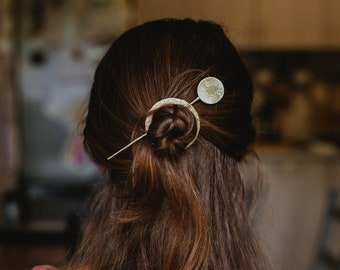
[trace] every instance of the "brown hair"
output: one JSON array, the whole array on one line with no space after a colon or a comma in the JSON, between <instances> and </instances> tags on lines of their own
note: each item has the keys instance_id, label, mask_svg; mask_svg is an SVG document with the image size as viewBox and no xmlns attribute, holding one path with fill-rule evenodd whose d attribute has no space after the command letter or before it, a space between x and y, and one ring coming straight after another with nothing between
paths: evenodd
<instances>
[{"instance_id":1,"label":"brown hair","mask_svg":"<svg viewBox=\"0 0 340 270\"><path fill-rule=\"evenodd\" d=\"M266 264L253 233L250 218L245 204L244 185L241 180L237 165L251 149L255 134L250 113L253 89L250 77L236 50L218 24L202 21L168 19L149 22L129 30L115 41L98 66L93 82L84 132L84 144L91 157L106 172L107 182L95 198L88 218L83 229L82 241L69 267L73 269L85 268L90 269L184 269L267 269ZM162 99L172 97L183 99L189 102L195 99L197 85L205 76L215 76L223 82L226 94L218 104L210 105L198 102L194 105L200 116L201 128L198 140L189 148L185 150L185 146L193 139L196 131L196 122L193 115L186 107L177 105L166 105L153 112L153 120L146 137L112 159L106 160L109 156L145 132L144 122L153 104Z\"/></svg>"}]
</instances>

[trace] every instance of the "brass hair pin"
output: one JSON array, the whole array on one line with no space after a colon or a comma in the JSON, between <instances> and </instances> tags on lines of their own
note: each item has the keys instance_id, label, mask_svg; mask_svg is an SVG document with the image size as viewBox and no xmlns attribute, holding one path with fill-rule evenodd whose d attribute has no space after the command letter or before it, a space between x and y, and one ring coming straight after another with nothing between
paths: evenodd
<instances>
[{"instance_id":1,"label":"brass hair pin","mask_svg":"<svg viewBox=\"0 0 340 270\"><path fill-rule=\"evenodd\" d=\"M192 105L196 102L200 100L204 103L210 105L218 103L222 98L224 94L224 87L222 82L218 79L214 77L206 77L199 82L197 89L197 98L189 103L183 99L173 98L167 98L159 101L155 103L149 111L154 111L165 105L179 105L187 107L193 114L196 120L196 124L197 128L195 136L191 142L186 146L186 149L194 143L198 137L200 128L200 121L198 113ZM135 139L112 155L107 158L107 161L111 159L140 140L146 136L153 119L153 113L146 118L145 123L145 133Z\"/></svg>"}]
</instances>

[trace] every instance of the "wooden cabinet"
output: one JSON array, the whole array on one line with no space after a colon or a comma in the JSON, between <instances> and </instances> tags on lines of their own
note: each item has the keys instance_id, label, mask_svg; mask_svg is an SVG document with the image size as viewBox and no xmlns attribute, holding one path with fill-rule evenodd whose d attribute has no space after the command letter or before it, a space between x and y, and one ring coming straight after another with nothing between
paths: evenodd
<instances>
[{"instance_id":1,"label":"wooden cabinet","mask_svg":"<svg viewBox=\"0 0 340 270\"><path fill-rule=\"evenodd\" d=\"M191 17L191 10L192 4L191 0L185 0L187 1L179 0L161 0L163 1L155 0L138 0L137 17L138 23L142 23L146 21L158 19L163 18L180 18Z\"/></svg>"},{"instance_id":2,"label":"wooden cabinet","mask_svg":"<svg viewBox=\"0 0 340 270\"><path fill-rule=\"evenodd\" d=\"M242 3L237 0L215 0L211 1L200 0L191 2L196 3L192 5L192 17L196 19L203 19L215 21L224 25L229 37L239 46L248 46L257 41L260 28L258 21L254 17L254 10L256 7L253 0L243 0Z\"/></svg>"},{"instance_id":3,"label":"wooden cabinet","mask_svg":"<svg viewBox=\"0 0 340 270\"><path fill-rule=\"evenodd\" d=\"M139 22L165 17L180 17L178 18L191 17L197 19L204 19L216 21L225 25L230 37L239 48L246 49L327 49L331 48L336 49L340 49L340 21L339 17L340 11L340 1L336 0L289 0L285 1L275 0L245 0L241 1L233 0L188 0L184 1L176 0L171 1L139 0Z\"/></svg>"},{"instance_id":4,"label":"wooden cabinet","mask_svg":"<svg viewBox=\"0 0 340 270\"><path fill-rule=\"evenodd\" d=\"M274 0L262 0L261 11L259 18L261 27L260 34L261 36L260 41L257 45L258 47L281 48L294 48L317 47L320 42L320 32L321 28L320 13L321 0L290 0L286 1Z\"/></svg>"},{"instance_id":5,"label":"wooden cabinet","mask_svg":"<svg viewBox=\"0 0 340 270\"><path fill-rule=\"evenodd\" d=\"M340 11L340 0L320 0L322 4L320 4L320 22L321 26L320 29L320 40L321 46L328 48L339 49L340 47L340 15L339 17Z\"/></svg>"}]
</instances>

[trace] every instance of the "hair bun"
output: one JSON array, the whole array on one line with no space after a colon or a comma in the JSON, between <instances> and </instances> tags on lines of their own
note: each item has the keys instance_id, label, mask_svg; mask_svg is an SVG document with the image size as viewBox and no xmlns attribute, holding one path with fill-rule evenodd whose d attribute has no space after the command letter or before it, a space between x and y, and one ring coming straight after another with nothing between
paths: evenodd
<instances>
[{"instance_id":1,"label":"hair bun","mask_svg":"<svg viewBox=\"0 0 340 270\"><path fill-rule=\"evenodd\" d=\"M172 104L163 106L153 112L153 119L148 131L148 135L157 156L164 157L168 156L172 158L176 158L180 154L184 152L188 144L194 139L197 127L196 126L197 124L194 116L190 110L184 106Z\"/></svg>"}]
</instances>

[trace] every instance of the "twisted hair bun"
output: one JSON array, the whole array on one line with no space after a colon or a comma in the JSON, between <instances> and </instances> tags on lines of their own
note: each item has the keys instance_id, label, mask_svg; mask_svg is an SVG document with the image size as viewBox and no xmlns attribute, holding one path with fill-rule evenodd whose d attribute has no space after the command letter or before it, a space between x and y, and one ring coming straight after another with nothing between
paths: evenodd
<instances>
[{"instance_id":1,"label":"twisted hair bun","mask_svg":"<svg viewBox=\"0 0 340 270\"><path fill-rule=\"evenodd\" d=\"M148 135L154 149L155 154L159 157L170 157L172 160L182 154L190 143L195 137L197 129L197 122L192 112L185 106L170 104L171 105L162 106L154 112L152 122L149 128Z\"/></svg>"}]
</instances>

